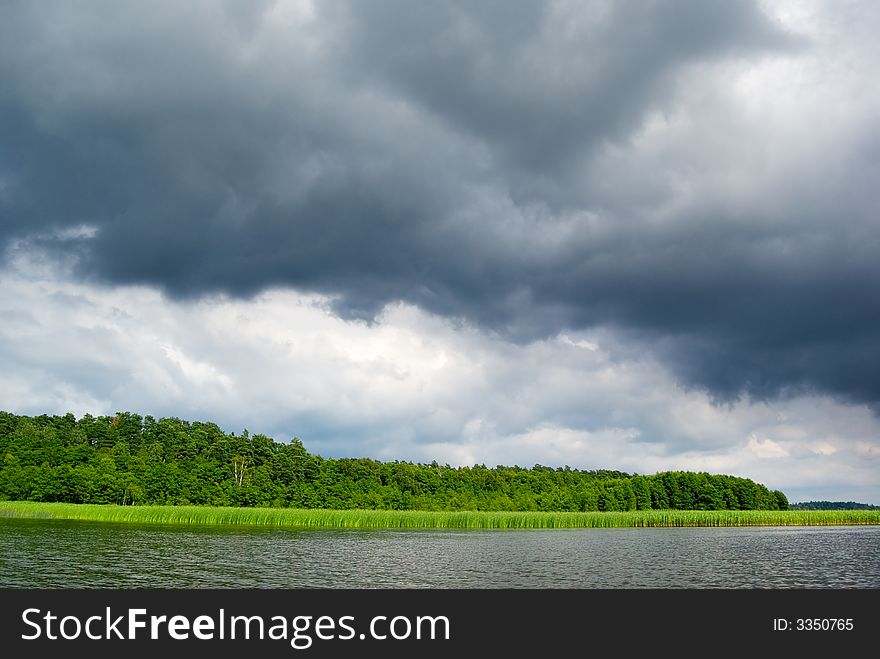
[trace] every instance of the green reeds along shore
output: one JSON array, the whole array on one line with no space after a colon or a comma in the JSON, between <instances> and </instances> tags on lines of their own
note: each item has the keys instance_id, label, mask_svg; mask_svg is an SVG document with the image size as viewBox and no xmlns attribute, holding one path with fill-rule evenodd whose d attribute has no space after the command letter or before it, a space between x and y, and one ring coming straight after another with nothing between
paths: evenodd
<instances>
[{"instance_id":1,"label":"green reeds along shore","mask_svg":"<svg viewBox=\"0 0 880 659\"><path fill-rule=\"evenodd\" d=\"M235 508L188 506L130 506L21 502L0 502L0 517L56 519L133 523L186 525L239 525L302 528L438 528L514 529L668 527L880 525L880 511L852 510L824 511L737 511L729 510L707 511L655 510L617 512L453 512L263 508Z\"/></svg>"}]
</instances>

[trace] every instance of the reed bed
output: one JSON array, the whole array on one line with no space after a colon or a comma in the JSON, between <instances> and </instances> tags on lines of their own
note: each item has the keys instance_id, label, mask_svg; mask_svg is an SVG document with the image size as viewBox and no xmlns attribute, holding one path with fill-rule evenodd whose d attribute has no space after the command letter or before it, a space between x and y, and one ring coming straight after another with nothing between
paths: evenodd
<instances>
[{"instance_id":1,"label":"reed bed","mask_svg":"<svg viewBox=\"0 0 880 659\"><path fill-rule=\"evenodd\" d=\"M233 525L305 528L439 528L462 529L514 529L668 527L880 525L880 511L852 510L826 511L705 511L653 510L618 512L485 512L470 511L450 512L374 510L347 510L181 506L126 506L25 502L0 502L0 517L61 519L127 523L187 525Z\"/></svg>"}]
</instances>

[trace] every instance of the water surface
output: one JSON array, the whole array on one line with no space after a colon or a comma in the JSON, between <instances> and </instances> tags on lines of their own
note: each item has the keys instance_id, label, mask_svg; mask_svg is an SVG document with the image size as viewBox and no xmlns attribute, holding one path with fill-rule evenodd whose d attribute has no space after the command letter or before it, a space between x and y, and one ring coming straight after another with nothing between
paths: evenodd
<instances>
[{"instance_id":1,"label":"water surface","mask_svg":"<svg viewBox=\"0 0 880 659\"><path fill-rule=\"evenodd\" d=\"M0 587L227 588L707 588L880 588L880 526L513 530L301 530L255 527L195 527L0 518Z\"/></svg>"}]
</instances>

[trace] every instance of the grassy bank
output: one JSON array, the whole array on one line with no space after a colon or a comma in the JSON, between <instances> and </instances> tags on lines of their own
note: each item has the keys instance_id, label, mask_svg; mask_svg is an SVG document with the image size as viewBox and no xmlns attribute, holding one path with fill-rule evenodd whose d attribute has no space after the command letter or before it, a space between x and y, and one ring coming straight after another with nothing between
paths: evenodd
<instances>
[{"instance_id":1,"label":"grassy bank","mask_svg":"<svg viewBox=\"0 0 880 659\"><path fill-rule=\"evenodd\" d=\"M186 506L128 506L19 502L0 502L0 517L65 519L94 521L191 525L250 525L284 527L362 528L495 528L504 529L648 527L760 526L876 525L880 523L880 511L849 510L839 511L658 511L654 510L619 512L449 512L358 510L330 510L275 508L229 508Z\"/></svg>"}]
</instances>

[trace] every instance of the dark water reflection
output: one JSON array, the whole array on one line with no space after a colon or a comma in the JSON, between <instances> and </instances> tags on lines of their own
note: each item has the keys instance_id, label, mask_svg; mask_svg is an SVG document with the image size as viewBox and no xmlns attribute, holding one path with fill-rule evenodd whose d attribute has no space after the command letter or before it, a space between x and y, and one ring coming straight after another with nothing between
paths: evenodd
<instances>
[{"instance_id":1,"label":"dark water reflection","mask_svg":"<svg viewBox=\"0 0 880 659\"><path fill-rule=\"evenodd\" d=\"M42 520L0 519L0 587L150 587L173 588L224 587L291 588L311 587L390 588L879 588L880 582L880 527L760 527L738 528L541 530L528 531L388 530L290 530L231 527L179 527Z\"/></svg>"}]
</instances>

